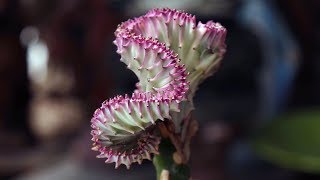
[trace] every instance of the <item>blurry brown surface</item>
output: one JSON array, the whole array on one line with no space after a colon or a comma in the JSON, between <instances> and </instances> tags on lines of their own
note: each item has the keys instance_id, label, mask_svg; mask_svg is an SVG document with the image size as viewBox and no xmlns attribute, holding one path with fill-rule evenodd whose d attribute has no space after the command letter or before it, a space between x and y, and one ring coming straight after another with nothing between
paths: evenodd
<instances>
[{"instance_id":1,"label":"blurry brown surface","mask_svg":"<svg viewBox=\"0 0 320 180\"><path fill-rule=\"evenodd\" d=\"M97 0L91 1L87 0L85 1L61 1L60 3L49 20L41 23L40 28L44 38L48 45L50 56L49 65L51 64L55 66L67 66L75 75L75 87L72 93L83 100L87 100L96 107L98 103L101 103L101 99L107 97L108 93L112 86L112 75L108 73L108 65L105 50L110 48L113 37L113 32L118 22L115 12L109 11L106 3L101 0Z\"/></svg>"},{"instance_id":2,"label":"blurry brown surface","mask_svg":"<svg viewBox=\"0 0 320 180\"><path fill-rule=\"evenodd\" d=\"M2 1L0 11L0 78L0 82L1 86L0 91L0 131L1 133L0 146L4 146L11 145L16 146L24 144L30 140L30 135L27 123L27 112L26 107L28 102L29 96L26 62L25 54L25 49L20 45L19 34L23 24L23 22L19 15L19 12L14 8L16 4L14 1ZM7 140L5 136L12 137L13 141Z\"/></svg>"},{"instance_id":3,"label":"blurry brown surface","mask_svg":"<svg viewBox=\"0 0 320 180\"><path fill-rule=\"evenodd\" d=\"M15 0L11 1L5 0L0 3L0 112L0 141L1 151L4 156L0 155L0 178L35 167L55 157L49 154L61 148L66 150L71 147L58 145L80 133L82 128L89 126L90 114L106 97L110 96L110 90L112 86L112 76L108 72L108 65L106 57L106 50L111 49L114 29L119 21L115 12L109 9L108 5L104 0L56 1L22 1ZM27 71L26 50L20 42L20 33L23 28L31 25L37 27L40 31L40 38L47 44L49 51L49 60L48 69L54 69L53 73L49 73L44 84L36 84L28 79ZM68 71L65 77L58 79L60 68ZM51 150L43 150L49 145ZM45 141L50 137L51 142ZM88 133L87 128L84 133ZM52 143L57 145L50 145Z\"/></svg>"}]
</instances>

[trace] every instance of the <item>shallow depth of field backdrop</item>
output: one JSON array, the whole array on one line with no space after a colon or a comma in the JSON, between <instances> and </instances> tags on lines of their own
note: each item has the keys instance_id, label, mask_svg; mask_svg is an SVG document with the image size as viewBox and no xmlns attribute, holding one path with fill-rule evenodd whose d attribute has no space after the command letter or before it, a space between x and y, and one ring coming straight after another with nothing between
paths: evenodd
<instances>
[{"instance_id":1,"label":"shallow depth of field backdrop","mask_svg":"<svg viewBox=\"0 0 320 180\"><path fill-rule=\"evenodd\" d=\"M113 164L105 164L103 159L96 159L96 152L91 151L90 120L93 111L106 99L115 95L132 92L136 79L120 60L113 43L114 31L119 23L129 18L141 15L153 8L168 7L186 11L197 16L197 20L204 22L211 19L220 23L227 28L227 53L217 73L205 82L197 93L195 102L197 108L194 114L200 125L197 135L192 141L191 172L193 179L210 180L235 180L268 179L281 180L320 179L320 56L318 52L320 45L320 3L316 0L301 1L296 0L154 0L30 0L0 0L0 179L35 180L85 180L90 179L97 180L108 179L112 180L131 179L144 180L155 179L155 172L151 162L145 160L141 166L135 164L129 171L123 166L116 170Z\"/></svg>"}]
</instances>

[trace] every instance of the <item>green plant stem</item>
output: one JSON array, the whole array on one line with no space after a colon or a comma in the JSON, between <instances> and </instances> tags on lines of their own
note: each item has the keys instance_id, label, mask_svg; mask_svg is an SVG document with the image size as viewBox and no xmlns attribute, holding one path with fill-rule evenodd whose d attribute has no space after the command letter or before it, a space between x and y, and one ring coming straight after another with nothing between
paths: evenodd
<instances>
[{"instance_id":1,"label":"green plant stem","mask_svg":"<svg viewBox=\"0 0 320 180\"><path fill-rule=\"evenodd\" d=\"M160 153L159 155L155 155L153 159L153 163L156 169L157 175L157 179L160 180L160 176L163 170L167 170L169 173L169 179L172 180L186 180L190 179L190 170L188 165L184 164L176 164L174 160L173 159L173 155L176 151L175 147L172 144L169 139L163 139L159 147L159 151Z\"/></svg>"}]
</instances>

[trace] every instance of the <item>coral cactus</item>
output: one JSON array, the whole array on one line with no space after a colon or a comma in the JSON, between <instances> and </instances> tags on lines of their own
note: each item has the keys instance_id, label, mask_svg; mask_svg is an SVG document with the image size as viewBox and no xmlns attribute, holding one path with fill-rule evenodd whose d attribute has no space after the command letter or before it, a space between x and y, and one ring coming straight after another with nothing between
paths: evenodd
<instances>
[{"instance_id":1,"label":"coral cactus","mask_svg":"<svg viewBox=\"0 0 320 180\"><path fill-rule=\"evenodd\" d=\"M190 113L194 108L192 99L199 84L214 72L225 52L225 43L226 29L219 24L210 21L205 24L196 22L195 16L180 11L167 9L152 9L145 15L125 22L119 25L115 33L116 38L114 44L118 47L117 52L121 57L121 61L125 63L129 69L133 71L138 78L137 88L132 95L117 96L104 102L100 108L96 110L91 121L92 123L93 149L100 152L99 158L107 158L106 163L115 163L117 167L123 163L128 169L133 162L141 163L142 159L151 159L150 154L157 154L161 137L159 130L166 130L171 136L172 143L179 150L177 143L186 143L186 135L189 131L190 121ZM171 127L166 124L160 122L171 122Z\"/></svg>"}]
</instances>

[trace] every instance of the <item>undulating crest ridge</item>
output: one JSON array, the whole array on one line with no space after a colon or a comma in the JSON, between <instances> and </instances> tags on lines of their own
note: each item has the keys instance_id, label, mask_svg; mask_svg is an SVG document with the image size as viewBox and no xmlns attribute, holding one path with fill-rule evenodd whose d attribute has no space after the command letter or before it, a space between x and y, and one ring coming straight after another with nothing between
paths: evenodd
<instances>
[{"instance_id":1,"label":"undulating crest ridge","mask_svg":"<svg viewBox=\"0 0 320 180\"><path fill-rule=\"evenodd\" d=\"M212 74L218 66L221 61L226 50L225 40L226 34L226 29L219 23L215 23L212 21L208 21L207 23L197 22L195 16L181 11L165 8L163 9L155 9L151 10L145 15L122 23L117 29L116 34L125 31L134 34L158 40L163 43L169 48L178 54L178 58L181 60L180 64L184 64L189 74L188 79L190 82L190 89L193 94L195 92L199 83Z\"/></svg>"},{"instance_id":2,"label":"undulating crest ridge","mask_svg":"<svg viewBox=\"0 0 320 180\"><path fill-rule=\"evenodd\" d=\"M218 23L209 22L205 24L200 23L196 24L195 16L182 12L165 8L167 9L155 9L150 11L145 15L125 22L119 25L115 33L116 38L114 43L117 47L117 52L121 57L121 61L126 64L128 69L132 70L138 78L137 89L132 95L117 96L103 102L102 106L96 110L91 121L93 141L94 141L92 149L100 152L99 158L107 158L106 162L109 163L115 162L117 168L122 163L129 168L132 163L136 162L141 163L143 159L150 159L151 154L157 154L160 141L160 137L156 131L157 121L173 120L178 130L182 120L189 112L193 108L192 97L199 83L212 74L217 65L222 58L225 51L225 38L226 30Z\"/></svg>"}]
</instances>

